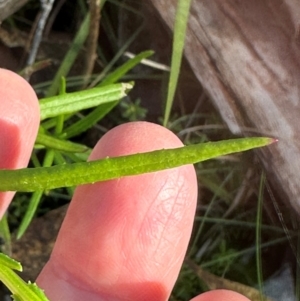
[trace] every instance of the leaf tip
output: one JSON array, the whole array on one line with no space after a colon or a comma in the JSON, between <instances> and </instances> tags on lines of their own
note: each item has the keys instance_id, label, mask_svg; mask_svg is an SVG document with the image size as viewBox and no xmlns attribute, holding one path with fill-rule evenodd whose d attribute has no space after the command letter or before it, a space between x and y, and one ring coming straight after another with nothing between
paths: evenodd
<instances>
[{"instance_id":1,"label":"leaf tip","mask_svg":"<svg viewBox=\"0 0 300 301\"><path fill-rule=\"evenodd\" d=\"M269 145L275 143L279 142L279 139L275 138L269 138L269 144L268 142Z\"/></svg>"},{"instance_id":2,"label":"leaf tip","mask_svg":"<svg viewBox=\"0 0 300 301\"><path fill-rule=\"evenodd\" d=\"M123 96L126 96L129 91L133 88L134 84L134 82L132 81L127 83L122 83L122 92Z\"/></svg>"}]
</instances>

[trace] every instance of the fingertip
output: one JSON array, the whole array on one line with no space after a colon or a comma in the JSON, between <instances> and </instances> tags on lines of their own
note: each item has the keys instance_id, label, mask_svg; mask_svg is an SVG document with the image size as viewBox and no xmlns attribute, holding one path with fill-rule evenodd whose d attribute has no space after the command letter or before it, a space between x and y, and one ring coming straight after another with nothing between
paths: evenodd
<instances>
[{"instance_id":1,"label":"fingertip","mask_svg":"<svg viewBox=\"0 0 300 301\"><path fill-rule=\"evenodd\" d=\"M22 77L11 71L4 69L0 69L0 138L1 142L0 153L0 169L14 169L26 167L29 161L38 130L40 120L39 113L39 106L37 97L31 86ZM8 206L15 192L0 192L0 218L2 217Z\"/></svg>"},{"instance_id":2,"label":"fingertip","mask_svg":"<svg viewBox=\"0 0 300 301\"><path fill-rule=\"evenodd\" d=\"M100 157L111 156L111 157L118 156L127 155L127 154L150 151L158 149L182 147L184 145L177 136L164 127L157 124L141 121L143 122L131 122L115 127L102 137L94 148L89 160L94 160Z\"/></svg>"},{"instance_id":3,"label":"fingertip","mask_svg":"<svg viewBox=\"0 0 300 301\"><path fill-rule=\"evenodd\" d=\"M228 290L220 289L218 290L214 290L206 292L190 300L191 301L250 301L249 299L242 295L236 292Z\"/></svg>"}]
</instances>

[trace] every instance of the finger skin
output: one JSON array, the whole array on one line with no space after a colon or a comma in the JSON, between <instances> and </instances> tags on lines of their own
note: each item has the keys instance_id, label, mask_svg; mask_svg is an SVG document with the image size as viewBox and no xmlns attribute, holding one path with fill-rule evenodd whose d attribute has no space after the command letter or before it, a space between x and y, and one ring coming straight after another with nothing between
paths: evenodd
<instances>
[{"instance_id":1,"label":"finger skin","mask_svg":"<svg viewBox=\"0 0 300 301\"><path fill-rule=\"evenodd\" d=\"M78 187L76 191L59 235L50 260L40 275L37 281L51 301L102 300L125 300L162 301L167 299L177 277L186 251L192 228L197 198L197 182L194 167L190 165L178 168L147 174L87 185ZM168 130L158 125L145 122L136 122L122 125L113 129L100 140L91 155L90 160L108 156L116 156L165 148L182 147L180 140Z\"/></svg>"},{"instance_id":2,"label":"finger skin","mask_svg":"<svg viewBox=\"0 0 300 301\"><path fill-rule=\"evenodd\" d=\"M238 293L232 291L220 289L221 290L216 290L207 292L196 297L190 300L193 301L250 301L249 299L243 296Z\"/></svg>"},{"instance_id":3,"label":"finger skin","mask_svg":"<svg viewBox=\"0 0 300 301\"><path fill-rule=\"evenodd\" d=\"M14 169L26 167L29 161L38 130L40 120L38 99L35 93L29 84L20 76L8 70L0 69L0 169ZM0 192L0 218L2 217L15 193L13 192Z\"/></svg>"}]
</instances>

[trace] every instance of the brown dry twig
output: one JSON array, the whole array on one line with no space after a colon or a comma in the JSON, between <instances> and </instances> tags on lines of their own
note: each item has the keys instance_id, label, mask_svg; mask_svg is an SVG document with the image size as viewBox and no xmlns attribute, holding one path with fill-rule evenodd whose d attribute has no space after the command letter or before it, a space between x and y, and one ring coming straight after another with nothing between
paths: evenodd
<instances>
[{"instance_id":1,"label":"brown dry twig","mask_svg":"<svg viewBox=\"0 0 300 301\"><path fill-rule=\"evenodd\" d=\"M101 0L90 0L89 4L90 16L90 24L89 35L87 41L87 49L85 57L85 65L83 73L85 75L84 86L86 86L88 82L89 78L92 73L97 56L97 47L100 25L100 18L101 4Z\"/></svg>"}]
</instances>

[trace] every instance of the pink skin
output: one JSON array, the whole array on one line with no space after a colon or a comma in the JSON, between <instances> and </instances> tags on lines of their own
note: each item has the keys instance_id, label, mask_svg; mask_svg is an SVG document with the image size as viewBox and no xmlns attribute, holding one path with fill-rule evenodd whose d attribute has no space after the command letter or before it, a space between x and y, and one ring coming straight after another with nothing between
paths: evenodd
<instances>
[{"instance_id":1,"label":"pink skin","mask_svg":"<svg viewBox=\"0 0 300 301\"><path fill-rule=\"evenodd\" d=\"M37 281L51 301L104 300L151 300L162 301L167 300L178 275L186 250L191 232L197 197L197 182L193 166L185 166L175 169L88 185L81 186L77 188L50 259L39 276ZM0 82L2 97L0 105L0 126L1 134L0 164L1 168L23 168L28 162L38 127L39 115L36 97L28 84L11 72L0 69ZM90 160L110 156L115 156L164 148L173 148L183 145L174 134L160 126L144 122L137 122L122 125L110 131L99 141L91 155ZM192 301L247 301L245 297L231 291L220 290L201 294ZM12 198L12 193L0 193L0 212L3 214ZM18 109L21 102L23 109Z\"/></svg>"},{"instance_id":2,"label":"pink skin","mask_svg":"<svg viewBox=\"0 0 300 301\"><path fill-rule=\"evenodd\" d=\"M0 169L14 169L27 167L37 133L40 120L39 115L39 108L37 98L31 87L25 80L9 70L0 69L0 155ZM15 193L13 192L0 193L0 218L2 217Z\"/></svg>"}]
</instances>

